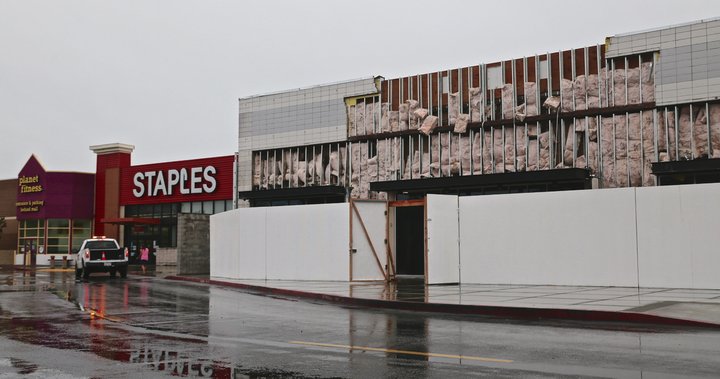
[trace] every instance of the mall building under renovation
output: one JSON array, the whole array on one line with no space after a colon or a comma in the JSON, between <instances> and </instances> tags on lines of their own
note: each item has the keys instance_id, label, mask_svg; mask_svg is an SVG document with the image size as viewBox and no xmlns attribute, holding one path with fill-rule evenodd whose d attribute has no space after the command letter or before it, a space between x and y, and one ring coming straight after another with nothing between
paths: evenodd
<instances>
[{"instance_id":1,"label":"mall building under renovation","mask_svg":"<svg viewBox=\"0 0 720 379\"><path fill-rule=\"evenodd\" d=\"M248 97L239 99L238 152L221 157L133 166L130 162L131 145L109 144L90 147L97 155L97 172L87 174L46 172L33 156L15 179L0 182L0 216L6 216L0 249L15 252L12 262L19 263L22 250L70 254L81 239L97 233L116 237L133 249L148 244L179 258L192 249L190 265L203 261L212 276L244 279L361 280L392 280L401 275L423 276L426 283L503 283L720 288L717 222L720 192L720 18L607 37L603 43L554 52L529 51L526 57L388 79L381 76ZM195 227L209 218L209 230Z\"/></svg>"},{"instance_id":2,"label":"mall building under renovation","mask_svg":"<svg viewBox=\"0 0 720 379\"><path fill-rule=\"evenodd\" d=\"M659 240L644 241L659 230L683 240L684 226L673 227L688 207L666 210L686 195L669 195L672 201L645 189L675 188L674 192L698 188L718 195L718 186L698 184L720 182L720 20L716 19L609 37L601 44L481 64L390 79L379 76L239 99L238 183L240 207L263 207L264 211L235 211L235 222L226 213L211 218L213 244L227 252L235 249L220 229L244 227L245 216L266 217L267 231L253 229L252 235L236 234L246 247L253 236L264 236L253 251L226 259L221 255L210 258L212 275L274 279L391 279L399 274L424 275L427 282L536 282L544 284L659 285L664 282L644 281L656 274L655 262L668 267L699 245L695 265L720 264L717 254L703 259L719 241L713 232L698 238L702 225L687 242L666 245L682 249L661 258L642 255ZM333 218L323 225L323 211L313 218L308 206L302 215L266 206L344 203L344 224ZM621 281L611 275L595 280L582 269L570 267L576 273L556 272L558 260L604 272L628 271ZM340 241L326 249L343 249L343 256L313 256L313 246L338 237ZM537 260L551 262L542 276L508 268ZM652 220L651 214L661 208L669 212L660 229L641 223ZM718 198L705 194L700 203L703 210L718 213ZM578 250L563 256L544 255L546 250L563 250L563 244ZM677 284L683 286L719 286L718 280ZM299 267L290 273L277 267L282 261ZM483 202L475 214L464 210L477 206L467 202ZM288 249L296 256L288 261L281 250ZM305 259L301 244L311 239ZM514 276L493 275L493 271L514 272ZM648 206L648 196L661 203ZM610 240L628 238L618 246ZM430 202L450 204L435 207Z\"/></svg>"},{"instance_id":3,"label":"mall building under renovation","mask_svg":"<svg viewBox=\"0 0 720 379\"><path fill-rule=\"evenodd\" d=\"M451 193L470 194L529 192L563 189L633 187L718 181L716 159L720 157L720 69L720 21L709 21L608 38L604 44L392 79L378 77L240 99L239 150L241 154L240 189L251 205L268 204L269 200L311 202L342 200L347 188L352 199L387 199L400 194ZM309 190L308 186L331 188Z\"/></svg>"}]
</instances>

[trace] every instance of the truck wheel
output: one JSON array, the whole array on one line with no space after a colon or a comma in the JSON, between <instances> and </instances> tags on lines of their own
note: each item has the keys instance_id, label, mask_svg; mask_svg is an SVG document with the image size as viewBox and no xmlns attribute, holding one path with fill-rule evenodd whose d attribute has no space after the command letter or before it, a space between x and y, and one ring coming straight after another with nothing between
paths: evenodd
<instances>
[{"instance_id":1,"label":"truck wheel","mask_svg":"<svg viewBox=\"0 0 720 379\"><path fill-rule=\"evenodd\" d=\"M83 267L82 270L82 276L84 279L88 279L90 273L87 268Z\"/></svg>"},{"instance_id":2,"label":"truck wheel","mask_svg":"<svg viewBox=\"0 0 720 379\"><path fill-rule=\"evenodd\" d=\"M82 275L82 270L78 268L75 268L75 277L76 279L80 279Z\"/></svg>"},{"instance_id":3,"label":"truck wheel","mask_svg":"<svg viewBox=\"0 0 720 379\"><path fill-rule=\"evenodd\" d=\"M116 275L116 270L112 270L109 272L111 277L115 277Z\"/></svg>"},{"instance_id":4,"label":"truck wheel","mask_svg":"<svg viewBox=\"0 0 720 379\"><path fill-rule=\"evenodd\" d=\"M118 269L120 270L119 271L121 278L126 278L127 276L127 267L122 267Z\"/></svg>"}]
</instances>

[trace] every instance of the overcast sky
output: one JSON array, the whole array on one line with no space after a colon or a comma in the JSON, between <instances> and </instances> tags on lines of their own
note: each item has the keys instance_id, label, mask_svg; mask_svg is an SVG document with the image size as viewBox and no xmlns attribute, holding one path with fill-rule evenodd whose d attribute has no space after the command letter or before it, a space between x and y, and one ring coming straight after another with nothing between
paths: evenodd
<instances>
[{"instance_id":1,"label":"overcast sky","mask_svg":"<svg viewBox=\"0 0 720 379\"><path fill-rule=\"evenodd\" d=\"M319 1L119 0L0 0L0 179L14 178L33 152L48 170L94 172L95 155L87 148L91 145L118 142L134 145L133 165L231 154L237 150L237 98L258 94L377 75L391 78L602 43L607 36L720 16L720 1L507 1L408 0Z\"/></svg>"}]
</instances>

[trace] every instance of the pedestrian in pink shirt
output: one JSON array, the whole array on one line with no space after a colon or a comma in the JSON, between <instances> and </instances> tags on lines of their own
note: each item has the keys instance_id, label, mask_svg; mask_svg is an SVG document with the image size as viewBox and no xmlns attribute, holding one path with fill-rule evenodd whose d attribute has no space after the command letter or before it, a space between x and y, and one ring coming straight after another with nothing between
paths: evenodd
<instances>
[{"instance_id":1,"label":"pedestrian in pink shirt","mask_svg":"<svg viewBox=\"0 0 720 379\"><path fill-rule=\"evenodd\" d=\"M147 247L143 246L140 251L140 260L143 273L144 275L146 272L146 266L149 260L149 250Z\"/></svg>"}]
</instances>

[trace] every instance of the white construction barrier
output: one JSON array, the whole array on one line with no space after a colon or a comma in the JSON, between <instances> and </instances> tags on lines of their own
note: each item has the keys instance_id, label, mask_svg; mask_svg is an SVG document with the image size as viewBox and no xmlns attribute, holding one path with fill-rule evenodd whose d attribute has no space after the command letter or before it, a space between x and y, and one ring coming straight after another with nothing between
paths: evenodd
<instances>
[{"instance_id":1,"label":"white construction barrier","mask_svg":"<svg viewBox=\"0 0 720 379\"><path fill-rule=\"evenodd\" d=\"M348 203L309 205L239 209L211 216L211 242L210 277L242 279L321 280L348 281L348 242L349 234Z\"/></svg>"},{"instance_id":2,"label":"white construction barrier","mask_svg":"<svg viewBox=\"0 0 720 379\"><path fill-rule=\"evenodd\" d=\"M244 208L217 214L210 217L210 277L254 279L266 279L267 208Z\"/></svg>"},{"instance_id":3,"label":"white construction barrier","mask_svg":"<svg viewBox=\"0 0 720 379\"><path fill-rule=\"evenodd\" d=\"M357 281L370 280L383 280L385 279L382 269L384 270L387 264L387 257L385 241L386 233L386 203L378 201L357 201L353 203L359 212L351 211L352 223L352 247L354 251L352 254L352 275L351 280Z\"/></svg>"},{"instance_id":4,"label":"white construction barrier","mask_svg":"<svg viewBox=\"0 0 720 379\"><path fill-rule=\"evenodd\" d=\"M460 197L460 251L461 283L483 283L549 285L630 286L637 286L637 271L634 206L634 189L605 189L607 190L575 191Z\"/></svg>"},{"instance_id":5,"label":"white construction barrier","mask_svg":"<svg viewBox=\"0 0 720 379\"><path fill-rule=\"evenodd\" d=\"M427 258L427 284L436 284L459 283L460 279L460 259L458 239L458 197L453 195L427 195L427 243L428 247Z\"/></svg>"},{"instance_id":6,"label":"white construction barrier","mask_svg":"<svg viewBox=\"0 0 720 379\"><path fill-rule=\"evenodd\" d=\"M427 199L427 283L453 283L667 287L672 288L720 288L720 235L716 216L720 213L720 184L692 185L458 197L451 195L429 195ZM387 262L385 239L385 202L355 202L360 218L348 203L240 209L211 216L211 277L243 279L328 280L383 280ZM352 254L350 248L350 216L353 220Z\"/></svg>"},{"instance_id":7,"label":"white construction barrier","mask_svg":"<svg viewBox=\"0 0 720 379\"><path fill-rule=\"evenodd\" d=\"M720 288L720 190L720 184L700 184L637 189L638 249L639 275L640 285L645 287L694 288Z\"/></svg>"}]
</instances>

